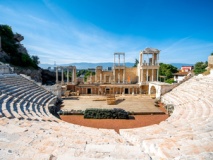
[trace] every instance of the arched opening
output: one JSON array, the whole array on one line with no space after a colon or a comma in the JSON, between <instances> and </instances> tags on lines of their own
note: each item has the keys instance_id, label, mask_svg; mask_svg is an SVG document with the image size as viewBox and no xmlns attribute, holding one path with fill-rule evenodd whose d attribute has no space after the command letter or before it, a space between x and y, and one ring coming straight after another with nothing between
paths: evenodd
<instances>
[{"instance_id":1,"label":"arched opening","mask_svg":"<svg viewBox=\"0 0 213 160\"><path fill-rule=\"evenodd\" d=\"M155 86L152 86L150 89L150 94L151 98L154 98L152 99L156 98L156 90Z\"/></svg>"}]
</instances>

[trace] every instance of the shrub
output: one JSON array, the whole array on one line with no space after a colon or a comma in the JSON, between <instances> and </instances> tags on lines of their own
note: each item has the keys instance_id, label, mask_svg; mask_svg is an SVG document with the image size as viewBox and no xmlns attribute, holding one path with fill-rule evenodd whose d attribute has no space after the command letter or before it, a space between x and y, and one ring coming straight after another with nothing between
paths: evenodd
<instances>
[{"instance_id":1,"label":"shrub","mask_svg":"<svg viewBox=\"0 0 213 160\"><path fill-rule=\"evenodd\" d=\"M86 109L84 113L84 118L99 119L129 119L129 113L122 109L117 108L111 109L101 109L89 108L91 109Z\"/></svg>"}]
</instances>

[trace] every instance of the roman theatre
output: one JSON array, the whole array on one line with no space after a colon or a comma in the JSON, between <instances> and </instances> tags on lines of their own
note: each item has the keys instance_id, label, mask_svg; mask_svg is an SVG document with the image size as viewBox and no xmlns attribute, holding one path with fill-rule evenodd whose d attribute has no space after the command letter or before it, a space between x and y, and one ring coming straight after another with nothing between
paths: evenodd
<instances>
[{"instance_id":1,"label":"roman theatre","mask_svg":"<svg viewBox=\"0 0 213 160\"><path fill-rule=\"evenodd\" d=\"M146 160L173 159L178 160L191 159L203 159L208 160L213 158L213 70L211 70L209 75L190 76L180 83L175 85L158 82L159 58L160 51L157 49L147 48L139 53L139 63L137 67L127 67L125 64L125 53L114 53L114 64L111 69L105 70L101 66L97 66L95 70L95 74L88 77L86 82L82 81L76 77L77 70L75 66L56 66L56 85L52 86L45 86L33 81L29 76L15 74L12 67L6 64L0 64L0 159L17 160L30 159L43 160L98 159L139 159ZM56 117L55 114L63 104L62 110L65 111L70 109L77 110L84 110L88 107L107 108L123 108L130 112L140 112L143 114L157 114L163 111L153 105L156 100L162 104L165 108L168 118L158 123L144 127L119 129L119 131L99 127L94 128L66 122ZM209 58L209 68L212 68L212 55ZM113 99L112 104L108 103L110 99ZM69 76L71 72L73 77Z\"/></svg>"}]
</instances>

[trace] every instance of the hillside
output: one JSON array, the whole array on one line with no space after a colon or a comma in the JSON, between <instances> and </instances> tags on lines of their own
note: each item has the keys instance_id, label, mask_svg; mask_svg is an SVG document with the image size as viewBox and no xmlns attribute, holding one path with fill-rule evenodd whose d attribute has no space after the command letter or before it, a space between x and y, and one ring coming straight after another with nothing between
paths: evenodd
<instances>
[{"instance_id":1,"label":"hillside","mask_svg":"<svg viewBox=\"0 0 213 160\"><path fill-rule=\"evenodd\" d=\"M13 32L11 27L7 25L4 25L0 24L0 61L6 63L8 63L14 66L27 67L32 67L30 68L38 69L39 59L37 56L29 55L28 51L27 50L21 42L25 38L21 34Z\"/></svg>"}]
</instances>

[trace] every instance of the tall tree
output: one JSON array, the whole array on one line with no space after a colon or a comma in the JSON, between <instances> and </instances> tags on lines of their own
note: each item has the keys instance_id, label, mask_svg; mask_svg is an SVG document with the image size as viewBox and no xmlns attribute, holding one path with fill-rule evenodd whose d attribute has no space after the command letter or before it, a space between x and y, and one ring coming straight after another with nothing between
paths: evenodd
<instances>
[{"instance_id":1,"label":"tall tree","mask_svg":"<svg viewBox=\"0 0 213 160\"><path fill-rule=\"evenodd\" d=\"M178 69L172 65L170 64L168 64L160 63L159 74L159 76L165 76L165 80L166 80L173 77L173 73L179 72L178 71Z\"/></svg>"},{"instance_id":2,"label":"tall tree","mask_svg":"<svg viewBox=\"0 0 213 160\"><path fill-rule=\"evenodd\" d=\"M39 63L40 63L39 58L40 57L32 55L31 57L32 61L34 67L37 68Z\"/></svg>"},{"instance_id":3,"label":"tall tree","mask_svg":"<svg viewBox=\"0 0 213 160\"><path fill-rule=\"evenodd\" d=\"M0 34L1 38L2 48L7 54L11 56L15 54L16 52L17 54L17 49L18 47L16 43L15 44L14 35L11 27L7 25L0 25Z\"/></svg>"},{"instance_id":4,"label":"tall tree","mask_svg":"<svg viewBox=\"0 0 213 160\"><path fill-rule=\"evenodd\" d=\"M205 62L198 62L195 64L194 73L197 74L195 75L200 74L206 71L206 67L208 66L208 62L207 61Z\"/></svg>"},{"instance_id":5,"label":"tall tree","mask_svg":"<svg viewBox=\"0 0 213 160\"><path fill-rule=\"evenodd\" d=\"M135 59L135 63L134 63L133 67L137 67L138 63L139 63L138 59Z\"/></svg>"}]
</instances>

